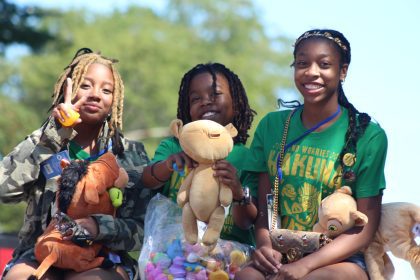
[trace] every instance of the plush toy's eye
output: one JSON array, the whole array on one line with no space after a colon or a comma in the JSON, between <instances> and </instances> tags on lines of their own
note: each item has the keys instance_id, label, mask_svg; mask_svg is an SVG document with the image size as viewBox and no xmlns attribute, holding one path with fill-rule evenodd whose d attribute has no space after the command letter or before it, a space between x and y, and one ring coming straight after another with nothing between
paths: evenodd
<instances>
[{"instance_id":1,"label":"plush toy's eye","mask_svg":"<svg viewBox=\"0 0 420 280\"><path fill-rule=\"evenodd\" d=\"M208 136L209 134L209 138L219 138L220 137L220 133L209 133Z\"/></svg>"},{"instance_id":2,"label":"plush toy's eye","mask_svg":"<svg viewBox=\"0 0 420 280\"><path fill-rule=\"evenodd\" d=\"M337 231L337 226L335 225L329 225L328 227L328 231Z\"/></svg>"}]
</instances>

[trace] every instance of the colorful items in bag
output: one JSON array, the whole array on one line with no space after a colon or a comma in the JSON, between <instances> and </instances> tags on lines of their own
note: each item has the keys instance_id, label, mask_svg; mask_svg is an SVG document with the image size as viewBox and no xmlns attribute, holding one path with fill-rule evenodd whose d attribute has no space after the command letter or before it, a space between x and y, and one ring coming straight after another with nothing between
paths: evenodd
<instances>
[{"instance_id":1,"label":"colorful items in bag","mask_svg":"<svg viewBox=\"0 0 420 280\"><path fill-rule=\"evenodd\" d=\"M145 268L145 276L147 280L179 279L192 280L209 280L214 279L223 280L234 279L234 275L249 259L249 248L241 248L242 244L230 241L221 240L212 252L208 254L208 250L199 244L192 245L187 242L182 243L180 239L176 239L167 244L166 252L154 252L150 253L148 261Z\"/></svg>"}]
</instances>

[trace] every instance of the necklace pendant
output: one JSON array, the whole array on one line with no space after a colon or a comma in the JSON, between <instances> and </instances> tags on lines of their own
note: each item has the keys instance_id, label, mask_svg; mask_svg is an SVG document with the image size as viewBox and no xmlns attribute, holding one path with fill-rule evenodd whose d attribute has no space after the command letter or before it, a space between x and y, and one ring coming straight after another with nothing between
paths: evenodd
<instances>
[{"instance_id":1,"label":"necklace pendant","mask_svg":"<svg viewBox=\"0 0 420 280\"><path fill-rule=\"evenodd\" d=\"M342 159L344 165L350 167L354 165L356 161L356 156L354 154L350 153L346 153L346 155L345 153Z\"/></svg>"}]
</instances>

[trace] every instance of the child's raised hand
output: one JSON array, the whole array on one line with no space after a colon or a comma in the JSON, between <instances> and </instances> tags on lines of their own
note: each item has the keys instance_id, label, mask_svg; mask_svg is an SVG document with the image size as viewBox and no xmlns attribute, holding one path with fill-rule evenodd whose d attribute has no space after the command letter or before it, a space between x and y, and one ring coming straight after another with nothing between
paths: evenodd
<instances>
[{"instance_id":1,"label":"child's raised hand","mask_svg":"<svg viewBox=\"0 0 420 280\"><path fill-rule=\"evenodd\" d=\"M217 177L219 180L219 182L229 187L232 191L233 199L236 200L241 200L243 196L243 193L242 186L237 175L237 171L235 167L227 161L225 160L218 160L213 166L214 173L213 176Z\"/></svg>"},{"instance_id":2,"label":"child's raised hand","mask_svg":"<svg viewBox=\"0 0 420 280\"><path fill-rule=\"evenodd\" d=\"M180 153L173 154L169 156L166 160L166 165L168 169L173 170L174 168L173 169L174 164L176 164L177 170L184 170L185 165L188 169L191 169L197 166L199 164L196 162L183 152L178 152Z\"/></svg>"},{"instance_id":3,"label":"child's raised hand","mask_svg":"<svg viewBox=\"0 0 420 280\"><path fill-rule=\"evenodd\" d=\"M63 126L67 127L71 127L76 125L82 122L82 121L78 112L81 106L85 102L86 98L85 95L73 104L71 99L72 93L72 80L69 78L67 78L65 87L64 98L64 102L59 104L54 108L52 112L52 116L60 122Z\"/></svg>"}]
</instances>

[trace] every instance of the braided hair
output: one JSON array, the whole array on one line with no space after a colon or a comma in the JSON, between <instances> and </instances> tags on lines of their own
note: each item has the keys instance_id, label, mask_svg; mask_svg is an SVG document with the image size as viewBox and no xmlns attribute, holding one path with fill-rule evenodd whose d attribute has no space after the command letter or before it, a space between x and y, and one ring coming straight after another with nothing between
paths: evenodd
<instances>
[{"instance_id":1,"label":"braided hair","mask_svg":"<svg viewBox=\"0 0 420 280\"><path fill-rule=\"evenodd\" d=\"M254 116L256 113L249 105L245 89L241 81L238 76L224 65L219 63L209 63L205 64L198 64L187 72L182 78L179 90L177 117L182 120L184 124L191 122L189 98L189 89L191 81L197 75L204 73L209 73L212 77L213 81L212 86L214 92L216 92L216 74L221 74L225 76L228 81L233 103L233 111L237 112L233 118L232 123L238 131L238 135L234 139L234 143L241 143L245 144L249 136L247 132L251 126Z\"/></svg>"},{"instance_id":2,"label":"braided hair","mask_svg":"<svg viewBox=\"0 0 420 280\"><path fill-rule=\"evenodd\" d=\"M362 113L357 110L352 103L349 102L344 92L341 81L338 86L338 103L348 110L349 123L345 138L345 144L339 155L339 163L344 174L340 174L335 180L344 175L344 179L353 179L351 178L345 178L350 174L347 173L343 159L345 154L350 153L356 155L357 151L357 147L356 145L358 140L363 134L370 122L371 118L367 113ZM316 29L305 32L295 42L293 54L295 59L299 45L302 41L314 39L325 40L329 40L334 42L334 45L340 55L340 69L345 64L349 65L351 60L351 51L350 44L343 34L335 30L327 29Z\"/></svg>"},{"instance_id":3,"label":"braided hair","mask_svg":"<svg viewBox=\"0 0 420 280\"><path fill-rule=\"evenodd\" d=\"M112 72L114 81L114 88L111 112L109 116L106 120L109 128L106 136L106 144L112 138L112 147L114 154L121 155L123 151L123 148L121 139L123 107L124 91L124 86L120 75L115 67L115 63L119 61L101 55L100 52L94 52L88 48L81 48L76 53L69 65L64 70L59 77L54 87L52 106L50 107L50 111L59 104L64 102L64 87L67 78L71 78L73 82L72 99L74 98L82 83L90 65L94 63L99 63L109 67Z\"/></svg>"}]
</instances>

